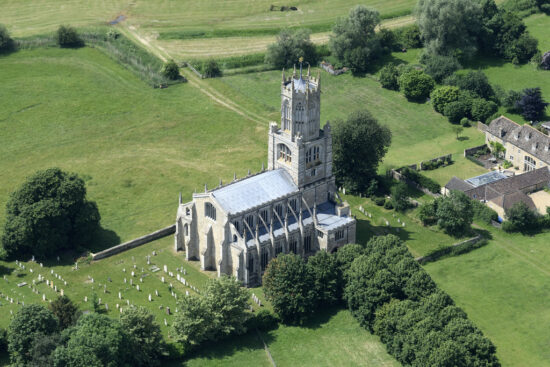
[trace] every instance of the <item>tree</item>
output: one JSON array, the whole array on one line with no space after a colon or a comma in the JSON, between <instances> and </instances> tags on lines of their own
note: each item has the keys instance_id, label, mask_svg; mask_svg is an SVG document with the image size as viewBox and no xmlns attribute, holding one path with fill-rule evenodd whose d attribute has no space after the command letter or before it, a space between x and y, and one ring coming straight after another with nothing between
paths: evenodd
<instances>
[{"instance_id":1,"label":"tree","mask_svg":"<svg viewBox=\"0 0 550 367\"><path fill-rule=\"evenodd\" d=\"M512 61L515 64L528 62L538 51L538 41L535 37L530 36L528 32L525 32L513 43L509 49L508 53L510 54Z\"/></svg>"},{"instance_id":2,"label":"tree","mask_svg":"<svg viewBox=\"0 0 550 367\"><path fill-rule=\"evenodd\" d=\"M53 365L53 353L58 346L59 346L61 342L61 338L59 334L55 333L50 335L45 335L41 334L34 339L31 347L30 354L31 360L27 365L35 367L44 366L49 366Z\"/></svg>"},{"instance_id":3,"label":"tree","mask_svg":"<svg viewBox=\"0 0 550 367\"><path fill-rule=\"evenodd\" d=\"M516 108L520 110L522 115L526 120L531 121L536 121L543 116L545 110L549 103L545 102L542 97L541 89L538 87L534 88L528 88L523 90L520 98L516 103Z\"/></svg>"},{"instance_id":4,"label":"tree","mask_svg":"<svg viewBox=\"0 0 550 367\"><path fill-rule=\"evenodd\" d=\"M523 202L519 202L514 204L510 209L506 211L506 218L507 220L506 225L503 225L503 229L508 232L516 232L514 231L525 233L538 229L539 225L539 218L537 214L532 210Z\"/></svg>"},{"instance_id":5,"label":"tree","mask_svg":"<svg viewBox=\"0 0 550 367\"><path fill-rule=\"evenodd\" d=\"M494 90L489 81L486 75L481 71L471 71L465 74L456 75L456 73L452 83L461 89L472 92L476 96L487 100L491 100L495 99L495 94Z\"/></svg>"},{"instance_id":6,"label":"tree","mask_svg":"<svg viewBox=\"0 0 550 367\"><path fill-rule=\"evenodd\" d=\"M162 70L162 74L167 78L171 80L177 80L180 76L179 68L175 61L172 59L165 63Z\"/></svg>"},{"instance_id":7,"label":"tree","mask_svg":"<svg viewBox=\"0 0 550 367\"><path fill-rule=\"evenodd\" d=\"M325 251L318 251L315 255L308 258L307 266L309 269L313 277L314 287L316 295L316 299L319 306L324 305L328 305L336 303L339 297L340 290L339 287L339 274L335 256L331 255Z\"/></svg>"},{"instance_id":8,"label":"tree","mask_svg":"<svg viewBox=\"0 0 550 367\"><path fill-rule=\"evenodd\" d=\"M435 85L434 80L427 74L420 70L413 69L400 75L399 80L400 89L402 90L406 98L410 100L417 101L423 101L429 96Z\"/></svg>"},{"instance_id":9,"label":"tree","mask_svg":"<svg viewBox=\"0 0 550 367\"><path fill-rule=\"evenodd\" d=\"M448 119L452 123L458 124L462 118L468 116L470 109L466 102L459 100L452 102L448 103L444 108L443 113Z\"/></svg>"},{"instance_id":10,"label":"tree","mask_svg":"<svg viewBox=\"0 0 550 367\"><path fill-rule=\"evenodd\" d=\"M280 32L275 43L268 46L265 58L265 63L269 64L276 68L289 68L296 64L299 59L302 58L311 64L315 64L317 60L317 56L315 46L310 39L310 31L306 29L299 29L295 31L287 30L285 29Z\"/></svg>"},{"instance_id":11,"label":"tree","mask_svg":"<svg viewBox=\"0 0 550 367\"><path fill-rule=\"evenodd\" d=\"M393 207L398 211L403 211L407 209L410 205L409 200L408 188L407 184L401 181L395 185L391 189L391 199Z\"/></svg>"},{"instance_id":12,"label":"tree","mask_svg":"<svg viewBox=\"0 0 550 367\"><path fill-rule=\"evenodd\" d=\"M14 43L8 32L7 28L4 25L0 24L0 53L6 52L7 51L11 51L14 47Z\"/></svg>"},{"instance_id":13,"label":"tree","mask_svg":"<svg viewBox=\"0 0 550 367\"><path fill-rule=\"evenodd\" d=\"M58 347L53 354L54 366L57 367L72 366L76 367L93 366L118 366L137 365L134 357L131 353L140 346L134 346L128 334L119 321L98 313L91 313L82 316L78 321L75 327L67 329L63 336L66 342Z\"/></svg>"},{"instance_id":14,"label":"tree","mask_svg":"<svg viewBox=\"0 0 550 367\"><path fill-rule=\"evenodd\" d=\"M421 61L425 66L426 73L430 75L435 81L440 82L446 77L452 74L457 70L461 68L461 66L456 57L452 56L446 56L428 52L424 52L422 56Z\"/></svg>"},{"instance_id":15,"label":"tree","mask_svg":"<svg viewBox=\"0 0 550 367\"><path fill-rule=\"evenodd\" d=\"M185 297L178 301L178 307L181 311L175 315L171 333L173 337L187 348L192 348L208 340L217 340L232 334L240 334L246 331L245 324L248 317L246 310L248 305L249 295L234 278L225 276L209 281L202 297Z\"/></svg>"},{"instance_id":16,"label":"tree","mask_svg":"<svg viewBox=\"0 0 550 367\"><path fill-rule=\"evenodd\" d=\"M134 348L132 351L135 366L159 366L162 353L164 349L164 343L159 325L155 322L154 317L146 308L140 306L134 307L127 308L120 317L120 323L124 330L128 333Z\"/></svg>"},{"instance_id":17,"label":"tree","mask_svg":"<svg viewBox=\"0 0 550 367\"><path fill-rule=\"evenodd\" d=\"M337 122L333 131L333 163L334 171L338 184L342 185L353 192L363 192L369 185L372 179L376 177L377 168L386 153L391 141L391 131L386 126L380 125L374 117L366 110L351 113L346 120Z\"/></svg>"},{"instance_id":18,"label":"tree","mask_svg":"<svg viewBox=\"0 0 550 367\"><path fill-rule=\"evenodd\" d=\"M56 39L57 43L60 47L67 48L80 47L84 44L82 40L74 28L70 26L60 25L56 33Z\"/></svg>"},{"instance_id":19,"label":"tree","mask_svg":"<svg viewBox=\"0 0 550 367\"><path fill-rule=\"evenodd\" d=\"M467 195L459 191L451 191L448 196L438 199L436 214L438 225L449 234L456 236L464 235L470 228L471 223L473 222L473 210L471 201Z\"/></svg>"},{"instance_id":20,"label":"tree","mask_svg":"<svg viewBox=\"0 0 550 367\"><path fill-rule=\"evenodd\" d=\"M36 255L38 257L45 257L52 256L62 249L69 249L88 244L99 227L100 216L95 203L87 200L85 182L74 173L67 173L57 168L52 168L44 171L39 171L27 179L25 183L11 195L6 206L6 221L3 235L1 239L3 247L9 257Z\"/></svg>"},{"instance_id":21,"label":"tree","mask_svg":"<svg viewBox=\"0 0 550 367\"><path fill-rule=\"evenodd\" d=\"M460 125L453 125L451 128L454 133L456 134L458 140L459 137L459 134L462 133L463 129L464 128Z\"/></svg>"},{"instance_id":22,"label":"tree","mask_svg":"<svg viewBox=\"0 0 550 367\"><path fill-rule=\"evenodd\" d=\"M274 310L284 323L303 322L314 310L316 303L316 298L313 275L300 256L292 254L280 255L269 263L263 276L263 286L266 297L272 304Z\"/></svg>"},{"instance_id":23,"label":"tree","mask_svg":"<svg viewBox=\"0 0 550 367\"><path fill-rule=\"evenodd\" d=\"M436 214L437 206L437 201L435 201L431 203L427 203L421 206L419 212L419 218L425 226L430 225L437 223L437 218Z\"/></svg>"},{"instance_id":24,"label":"tree","mask_svg":"<svg viewBox=\"0 0 550 367\"><path fill-rule=\"evenodd\" d=\"M479 121L486 123L488 118L495 114L497 112L498 108L497 104L492 101L488 101L482 98L477 98L472 101L471 115L474 120Z\"/></svg>"},{"instance_id":25,"label":"tree","mask_svg":"<svg viewBox=\"0 0 550 367\"><path fill-rule=\"evenodd\" d=\"M210 78L222 76L222 72L218 64L214 59L211 59L204 62L202 68L204 77Z\"/></svg>"},{"instance_id":26,"label":"tree","mask_svg":"<svg viewBox=\"0 0 550 367\"><path fill-rule=\"evenodd\" d=\"M66 296L60 296L49 304L49 308L59 321L59 326L61 330L62 330L74 325L80 316L80 312L77 306Z\"/></svg>"},{"instance_id":27,"label":"tree","mask_svg":"<svg viewBox=\"0 0 550 367\"><path fill-rule=\"evenodd\" d=\"M475 53L477 44L477 37L481 27L481 9L478 3L473 0L463 0L459 1L449 0L420 0L416 9L417 17L417 21L426 49L431 53L446 56L470 56Z\"/></svg>"},{"instance_id":28,"label":"tree","mask_svg":"<svg viewBox=\"0 0 550 367\"><path fill-rule=\"evenodd\" d=\"M16 313L9 326L8 331L8 349L12 363L16 365L24 365L32 360L31 351L36 339L56 333L58 329L58 323L54 315L46 308L37 304L25 305Z\"/></svg>"},{"instance_id":29,"label":"tree","mask_svg":"<svg viewBox=\"0 0 550 367\"><path fill-rule=\"evenodd\" d=\"M398 81L399 73L397 69L394 64L390 63L383 67L380 71L380 75L379 79L382 87L387 89L394 90L398 90L399 86Z\"/></svg>"},{"instance_id":30,"label":"tree","mask_svg":"<svg viewBox=\"0 0 550 367\"><path fill-rule=\"evenodd\" d=\"M375 28L380 24L380 17L378 11L366 7L362 5L358 5L350 10L348 17L338 20L334 26L333 31L330 37L329 46L332 53L341 62L351 69L353 73L360 73L366 71L372 62L379 58L383 51L381 45L379 37L375 34Z\"/></svg>"},{"instance_id":31,"label":"tree","mask_svg":"<svg viewBox=\"0 0 550 367\"><path fill-rule=\"evenodd\" d=\"M404 47L409 48L421 48L423 45L419 28L417 24L414 24L409 26L400 28L397 30L398 34L398 38Z\"/></svg>"},{"instance_id":32,"label":"tree","mask_svg":"<svg viewBox=\"0 0 550 367\"><path fill-rule=\"evenodd\" d=\"M443 86L438 88L434 89L430 95L431 102L435 111L443 114L445 106L449 103L457 101L459 97L459 88L454 86Z\"/></svg>"}]
</instances>

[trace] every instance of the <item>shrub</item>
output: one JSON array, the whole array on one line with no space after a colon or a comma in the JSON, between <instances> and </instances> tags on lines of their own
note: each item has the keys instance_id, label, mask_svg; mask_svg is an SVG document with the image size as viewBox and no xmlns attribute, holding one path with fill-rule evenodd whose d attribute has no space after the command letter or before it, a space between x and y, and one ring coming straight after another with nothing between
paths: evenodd
<instances>
[{"instance_id":1,"label":"shrub","mask_svg":"<svg viewBox=\"0 0 550 367\"><path fill-rule=\"evenodd\" d=\"M409 207L408 188L407 184L403 182L399 182L391 188L391 206L399 211L404 211ZM385 209L391 209L390 207Z\"/></svg>"},{"instance_id":2,"label":"shrub","mask_svg":"<svg viewBox=\"0 0 550 367\"><path fill-rule=\"evenodd\" d=\"M205 61L202 66L203 75L208 78L210 78L222 76L222 72L218 64L215 60L211 59L206 61Z\"/></svg>"},{"instance_id":3,"label":"shrub","mask_svg":"<svg viewBox=\"0 0 550 367\"><path fill-rule=\"evenodd\" d=\"M488 101L482 98L477 98L472 101L471 115L474 120L479 121L486 123L488 118L497 112L498 108L497 104L491 101Z\"/></svg>"},{"instance_id":4,"label":"shrub","mask_svg":"<svg viewBox=\"0 0 550 367\"><path fill-rule=\"evenodd\" d=\"M521 111L522 116L529 121L535 121L542 117L545 110L549 103L545 102L542 97L541 89L539 87L535 88L528 88L523 90L520 98L516 103L516 108Z\"/></svg>"},{"instance_id":5,"label":"shrub","mask_svg":"<svg viewBox=\"0 0 550 367\"><path fill-rule=\"evenodd\" d=\"M385 200L384 204L384 208L389 210L393 209L393 205L391 200L387 199L389 200Z\"/></svg>"},{"instance_id":6,"label":"shrub","mask_svg":"<svg viewBox=\"0 0 550 367\"><path fill-rule=\"evenodd\" d=\"M471 124L470 120L466 117L465 117L460 120L460 125L464 127L470 127L471 125Z\"/></svg>"},{"instance_id":7,"label":"shrub","mask_svg":"<svg viewBox=\"0 0 550 367\"><path fill-rule=\"evenodd\" d=\"M173 60L169 60L163 67L162 74L167 78L171 80L176 80L180 77L179 68L175 61Z\"/></svg>"},{"instance_id":8,"label":"shrub","mask_svg":"<svg viewBox=\"0 0 550 367\"><path fill-rule=\"evenodd\" d=\"M457 101L459 97L459 88L454 86L444 86L434 89L430 95L431 102L435 111L443 114L446 104Z\"/></svg>"},{"instance_id":9,"label":"shrub","mask_svg":"<svg viewBox=\"0 0 550 367\"><path fill-rule=\"evenodd\" d=\"M384 197L377 197L375 198L374 199L374 203L378 206L382 206L384 205L386 200L385 199Z\"/></svg>"},{"instance_id":10,"label":"shrub","mask_svg":"<svg viewBox=\"0 0 550 367\"><path fill-rule=\"evenodd\" d=\"M517 63L524 63L529 61L538 51L538 40L525 32L513 43L508 52L509 58L517 60L516 64Z\"/></svg>"},{"instance_id":11,"label":"shrub","mask_svg":"<svg viewBox=\"0 0 550 367\"><path fill-rule=\"evenodd\" d=\"M376 193L378 189L378 182L376 179L372 179L370 182L365 194L366 194L367 197L373 197Z\"/></svg>"},{"instance_id":12,"label":"shrub","mask_svg":"<svg viewBox=\"0 0 550 367\"><path fill-rule=\"evenodd\" d=\"M502 227L504 231L511 232L515 232L528 233L537 230L540 226L540 222L538 214L529 208L526 204L522 202L518 202L511 207L506 213L507 220L507 224Z\"/></svg>"},{"instance_id":13,"label":"shrub","mask_svg":"<svg viewBox=\"0 0 550 367\"><path fill-rule=\"evenodd\" d=\"M62 330L74 325L77 321L80 316L80 312L77 306L66 296L60 296L56 299L50 303L49 308L51 311L57 318L59 322L59 326Z\"/></svg>"},{"instance_id":14,"label":"shrub","mask_svg":"<svg viewBox=\"0 0 550 367\"><path fill-rule=\"evenodd\" d=\"M422 187L427 189L433 193L440 193L441 189L440 185L435 181L423 175L416 171L411 169L408 167L404 167L401 171L402 174L409 179L415 182Z\"/></svg>"},{"instance_id":15,"label":"shrub","mask_svg":"<svg viewBox=\"0 0 550 367\"><path fill-rule=\"evenodd\" d=\"M455 101L447 104L444 109L444 114L450 122L455 123L459 123L461 119L468 115L469 110L467 104L461 101Z\"/></svg>"},{"instance_id":16,"label":"shrub","mask_svg":"<svg viewBox=\"0 0 550 367\"><path fill-rule=\"evenodd\" d=\"M1 239L3 247L9 257L36 255L38 257L52 256L64 249L74 249L81 245L88 245L99 228L100 217L96 204L86 199L86 190L84 181L75 174L64 172L57 168L53 168L43 171L39 171L32 176L17 190L12 194L6 205L6 223Z\"/></svg>"},{"instance_id":17,"label":"shrub","mask_svg":"<svg viewBox=\"0 0 550 367\"><path fill-rule=\"evenodd\" d=\"M409 48L421 48L423 45L419 28L417 24L413 24L413 25L401 28L397 31L398 33L398 40L404 47Z\"/></svg>"},{"instance_id":18,"label":"shrub","mask_svg":"<svg viewBox=\"0 0 550 367\"><path fill-rule=\"evenodd\" d=\"M80 47L84 45L82 40L74 28L69 26L61 25L58 29L56 33L56 38L57 44L61 47L67 48Z\"/></svg>"},{"instance_id":19,"label":"shrub","mask_svg":"<svg viewBox=\"0 0 550 367\"><path fill-rule=\"evenodd\" d=\"M425 204L420 207L419 214L419 218L425 226L429 225L433 225L436 224L437 220L436 213L437 206L435 200L434 202Z\"/></svg>"},{"instance_id":20,"label":"shrub","mask_svg":"<svg viewBox=\"0 0 550 367\"><path fill-rule=\"evenodd\" d=\"M425 52L422 56L421 63L425 65L425 69L426 73L430 75L435 81L440 82L445 78L453 73L462 67L456 58L452 56L445 56L432 53Z\"/></svg>"},{"instance_id":21,"label":"shrub","mask_svg":"<svg viewBox=\"0 0 550 367\"><path fill-rule=\"evenodd\" d=\"M7 28L4 25L0 24L0 53L8 51L11 51L14 47L14 43L8 32Z\"/></svg>"},{"instance_id":22,"label":"shrub","mask_svg":"<svg viewBox=\"0 0 550 367\"><path fill-rule=\"evenodd\" d=\"M477 200L472 200L472 206L474 215L474 219L481 221L487 224L491 224L492 221L498 221L498 214L492 209L487 206L481 202Z\"/></svg>"},{"instance_id":23,"label":"shrub","mask_svg":"<svg viewBox=\"0 0 550 367\"><path fill-rule=\"evenodd\" d=\"M315 64L317 60L316 48L310 39L310 31L306 29L301 29L294 31L286 30L282 30L277 37L276 42L273 44L269 45L265 56L265 63L269 64L276 68L290 68L302 57L311 64Z\"/></svg>"},{"instance_id":24,"label":"shrub","mask_svg":"<svg viewBox=\"0 0 550 367\"><path fill-rule=\"evenodd\" d=\"M544 54L541 59L540 67L544 70L550 70L550 51L549 51L545 53ZM549 5L550 7L550 4L548 4Z\"/></svg>"},{"instance_id":25,"label":"shrub","mask_svg":"<svg viewBox=\"0 0 550 367\"><path fill-rule=\"evenodd\" d=\"M382 87L387 89L394 90L398 90L399 88L398 80L399 74L397 69L394 64L390 63L383 67L380 71L380 82Z\"/></svg>"},{"instance_id":26,"label":"shrub","mask_svg":"<svg viewBox=\"0 0 550 367\"><path fill-rule=\"evenodd\" d=\"M489 81L486 75L481 71L471 71L467 73L458 75L456 73L454 78L448 80L451 84L456 86L463 90L472 92L475 96L489 100L495 99L495 94L494 90Z\"/></svg>"},{"instance_id":27,"label":"shrub","mask_svg":"<svg viewBox=\"0 0 550 367\"><path fill-rule=\"evenodd\" d=\"M405 96L408 99L416 101L424 101L428 97L430 93L433 89L435 85L434 81L431 77L420 70L412 70L407 72L400 75L399 80L399 85Z\"/></svg>"}]
</instances>

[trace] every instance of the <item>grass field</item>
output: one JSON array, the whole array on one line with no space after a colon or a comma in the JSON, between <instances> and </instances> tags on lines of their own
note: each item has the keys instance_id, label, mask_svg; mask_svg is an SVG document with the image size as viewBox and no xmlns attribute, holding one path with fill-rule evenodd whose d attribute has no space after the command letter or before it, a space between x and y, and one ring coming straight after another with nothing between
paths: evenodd
<instances>
[{"instance_id":1,"label":"grass field","mask_svg":"<svg viewBox=\"0 0 550 367\"><path fill-rule=\"evenodd\" d=\"M504 366L550 366L550 354L547 347L550 342L550 334L547 326L550 322L550 291L549 286L550 272L548 266L550 251L548 244L550 240L550 233L540 234L534 237L525 237L521 235L509 235L490 229L494 239L486 246L464 255L445 259L424 266L437 284L450 294L455 301L497 346L497 355Z\"/></svg>"}]
</instances>

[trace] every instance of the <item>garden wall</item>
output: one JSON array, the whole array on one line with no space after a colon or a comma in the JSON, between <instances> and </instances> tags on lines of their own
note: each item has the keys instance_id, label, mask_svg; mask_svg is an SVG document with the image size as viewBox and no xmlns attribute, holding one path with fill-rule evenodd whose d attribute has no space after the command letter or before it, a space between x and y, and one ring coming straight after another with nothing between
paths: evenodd
<instances>
[{"instance_id":1,"label":"garden wall","mask_svg":"<svg viewBox=\"0 0 550 367\"><path fill-rule=\"evenodd\" d=\"M470 148L464 150L464 157L470 156L477 152L477 151L486 147L486 144L484 144L482 145Z\"/></svg>"},{"instance_id":2,"label":"garden wall","mask_svg":"<svg viewBox=\"0 0 550 367\"><path fill-rule=\"evenodd\" d=\"M97 260L108 257L153 241L158 239L163 238L175 233L176 227L175 223L172 225L154 232L135 239L115 246L91 255L93 260Z\"/></svg>"},{"instance_id":3,"label":"garden wall","mask_svg":"<svg viewBox=\"0 0 550 367\"><path fill-rule=\"evenodd\" d=\"M439 250L433 252L428 255L416 258L415 260L419 262L420 264L424 264L428 262L435 261L442 257L446 255L453 254L457 255L466 252L478 247L474 246L479 243L483 238L483 236L479 235L469 239L452 245Z\"/></svg>"}]
</instances>

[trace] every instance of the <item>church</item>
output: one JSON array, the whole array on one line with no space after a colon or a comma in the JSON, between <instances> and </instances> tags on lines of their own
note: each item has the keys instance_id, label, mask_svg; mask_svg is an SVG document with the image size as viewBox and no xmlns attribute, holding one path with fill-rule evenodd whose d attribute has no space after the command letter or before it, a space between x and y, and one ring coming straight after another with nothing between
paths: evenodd
<instances>
[{"instance_id":1,"label":"church","mask_svg":"<svg viewBox=\"0 0 550 367\"><path fill-rule=\"evenodd\" d=\"M309 70L303 75L301 66L298 74L294 68L293 76L286 78L283 70L281 89L281 126L274 122L270 123L268 135L268 158L267 171L262 164L262 172L239 179L235 177L232 182L210 190L206 187L203 193L194 193L191 202L183 203L180 197L176 220L175 251L183 250L187 260L199 260L201 269L234 276L247 287L260 285L263 273L271 259L282 253L294 253L306 258L320 250L331 252L346 244L355 242L356 224L348 204L339 197L332 171L332 143L331 128L328 122L320 129L321 84L320 75L312 77Z\"/></svg>"}]
</instances>

